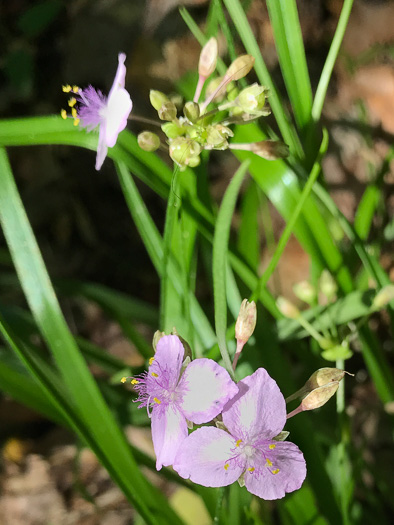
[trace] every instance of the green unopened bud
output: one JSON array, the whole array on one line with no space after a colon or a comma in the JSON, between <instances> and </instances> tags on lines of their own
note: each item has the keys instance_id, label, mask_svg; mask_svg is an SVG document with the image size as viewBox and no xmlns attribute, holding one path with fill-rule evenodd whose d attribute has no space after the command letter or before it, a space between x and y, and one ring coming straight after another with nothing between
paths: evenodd
<instances>
[{"instance_id":1,"label":"green unopened bud","mask_svg":"<svg viewBox=\"0 0 394 525\"><path fill-rule=\"evenodd\" d=\"M372 304L372 308L377 309L381 309L388 305L393 299L394 301L394 284L389 284L391 285L387 285L380 290L375 297Z\"/></svg>"},{"instance_id":2,"label":"green unopened bud","mask_svg":"<svg viewBox=\"0 0 394 525\"><path fill-rule=\"evenodd\" d=\"M250 144L250 150L255 154L267 160L276 160L287 157L289 154L289 149L287 145L279 141L269 140L266 140Z\"/></svg>"},{"instance_id":3,"label":"green unopened bud","mask_svg":"<svg viewBox=\"0 0 394 525\"><path fill-rule=\"evenodd\" d=\"M159 148L160 144L160 140L158 136L154 133L148 131L144 131L138 135L138 143L139 147L145 151L151 152L155 151Z\"/></svg>"},{"instance_id":4,"label":"green unopened bud","mask_svg":"<svg viewBox=\"0 0 394 525\"><path fill-rule=\"evenodd\" d=\"M242 55L234 60L228 69L225 75L226 78L236 81L240 79L245 77L250 71L253 68L255 60L253 56L249 55Z\"/></svg>"},{"instance_id":5,"label":"green unopened bud","mask_svg":"<svg viewBox=\"0 0 394 525\"><path fill-rule=\"evenodd\" d=\"M161 128L162 130L168 138L172 139L181 136L185 134L186 130L184 127L175 122L167 122L163 124L162 124Z\"/></svg>"},{"instance_id":6,"label":"green unopened bud","mask_svg":"<svg viewBox=\"0 0 394 525\"><path fill-rule=\"evenodd\" d=\"M253 111L258 111L264 108L266 100L266 89L258 84L255 83L242 90L238 96L238 104L243 110L248 112Z\"/></svg>"},{"instance_id":7,"label":"green unopened bud","mask_svg":"<svg viewBox=\"0 0 394 525\"><path fill-rule=\"evenodd\" d=\"M221 83L223 79L223 77L217 77L210 81L207 86L205 95L208 100L213 94L214 94ZM219 102L220 102L224 99L225 95L225 90L223 89L224 90L220 90L218 94L216 95L212 101Z\"/></svg>"},{"instance_id":8,"label":"green unopened bud","mask_svg":"<svg viewBox=\"0 0 394 525\"><path fill-rule=\"evenodd\" d=\"M319 282L320 290L324 296L326 296L328 300L329 300L333 299L337 291L337 285L329 271L325 269L321 274Z\"/></svg>"},{"instance_id":9,"label":"green unopened bud","mask_svg":"<svg viewBox=\"0 0 394 525\"><path fill-rule=\"evenodd\" d=\"M293 287L294 294L301 300L309 304L313 303L316 298L317 293L315 288L310 282L305 280L295 284Z\"/></svg>"},{"instance_id":10,"label":"green unopened bud","mask_svg":"<svg viewBox=\"0 0 394 525\"><path fill-rule=\"evenodd\" d=\"M205 78L209 76L215 71L218 53L218 47L217 40L213 37L211 37L202 49L200 56L198 69L198 73Z\"/></svg>"},{"instance_id":11,"label":"green unopened bud","mask_svg":"<svg viewBox=\"0 0 394 525\"><path fill-rule=\"evenodd\" d=\"M192 158L197 157L201 151L200 145L196 142L190 139L183 137L177 137L171 141L169 149L169 154L173 161L181 167L187 166Z\"/></svg>"},{"instance_id":12,"label":"green unopened bud","mask_svg":"<svg viewBox=\"0 0 394 525\"><path fill-rule=\"evenodd\" d=\"M239 94L239 90L235 82L229 82L229 83L226 88L227 96L227 100L230 102L235 100Z\"/></svg>"},{"instance_id":13,"label":"green unopened bud","mask_svg":"<svg viewBox=\"0 0 394 525\"><path fill-rule=\"evenodd\" d=\"M177 111L176 107L174 103L170 101L168 101L163 104L158 111L158 115L161 120L172 121L176 118L177 112Z\"/></svg>"},{"instance_id":14,"label":"green unopened bud","mask_svg":"<svg viewBox=\"0 0 394 525\"><path fill-rule=\"evenodd\" d=\"M208 126L206 130L207 135L206 137L207 149L212 149L223 150L228 148L228 144L227 139L229 136L233 136L233 132L227 127L220 124L212 126Z\"/></svg>"},{"instance_id":15,"label":"green unopened bud","mask_svg":"<svg viewBox=\"0 0 394 525\"><path fill-rule=\"evenodd\" d=\"M197 121L200 115L200 108L199 104L195 102L190 101L185 104L185 105L183 109L185 117L191 122L193 123Z\"/></svg>"},{"instance_id":16,"label":"green unopened bud","mask_svg":"<svg viewBox=\"0 0 394 525\"><path fill-rule=\"evenodd\" d=\"M323 351L321 355L325 360L332 362L339 360L345 360L350 358L353 356L353 352L350 349L348 343L344 341L341 345L332 345L328 348Z\"/></svg>"},{"instance_id":17,"label":"green unopened bud","mask_svg":"<svg viewBox=\"0 0 394 525\"><path fill-rule=\"evenodd\" d=\"M236 321L235 330L235 337L237 341L240 341L245 344L249 339L253 333L256 325L257 313L256 305L254 301L249 302L246 298L242 302L238 316Z\"/></svg>"},{"instance_id":18,"label":"green unopened bud","mask_svg":"<svg viewBox=\"0 0 394 525\"><path fill-rule=\"evenodd\" d=\"M201 159L200 156L193 156L195 157L191 157L188 162L188 166L192 168L196 167L201 163Z\"/></svg>"},{"instance_id":19,"label":"green unopened bud","mask_svg":"<svg viewBox=\"0 0 394 525\"><path fill-rule=\"evenodd\" d=\"M155 90L150 90L149 98L152 105L158 112L163 105L164 104L169 101L168 97L163 93L159 91Z\"/></svg>"},{"instance_id":20,"label":"green unopened bud","mask_svg":"<svg viewBox=\"0 0 394 525\"><path fill-rule=\"evenodd\" d=\"M309 392L319 387L324 386L333 382L340 382L344 376L347 372L337 368L325 367L317 370L313 373L305 384L304 388Z\"/></svg>"},{"instance_id":21,"label":"green unopened bud","mask_svg":"<svg viewBox=\"0 0 394 525\"><path fill-rule=\"evenodd\" d=\"M300 313L299 309L288 300L281 296L277 298L276 304L280 312L286 317L292 319L297 319L300 317Z\"/></svg>"},{"instance_id":22,"label":"green unopened bud","mask_svg":"<svg viewBox=\"0 0 394 525\"><path fill-rule=\"evenodd\" d=\"M338 389L339 385L339 381L334 381L330 383L317 388L313 390L302 400L301 405L303 411L311 410L316 409L322 406L335 394Z\"/></svg>"}]
</instances>

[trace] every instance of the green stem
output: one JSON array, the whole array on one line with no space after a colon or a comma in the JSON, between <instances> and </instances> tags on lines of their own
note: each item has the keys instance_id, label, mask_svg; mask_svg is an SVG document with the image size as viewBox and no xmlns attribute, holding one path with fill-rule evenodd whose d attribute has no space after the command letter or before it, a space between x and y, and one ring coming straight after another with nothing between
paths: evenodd
<instances>
[{"instance_id":1,"label":"green stem","mask_svg":"<svg viewBox=\"0 0 394 525\"><path fill-rule=\"evenodd\" d=\"M162 266L161 283L160 306L160 327L164 332L169 331L172 329L171 319L168 318L169 309L167 307L167 299L168 287L170 284L168 273L168 266L171 252L171 248L175 223L177 219L180 206L179 185L178 176L179 170L176 166L174 170L168 201L166 215L163 238L163 253Z\"/></svg>"},{"instance_id":2,"label":"green stem","mask_svg":"<svg viewBox=\"0 0 394 525\"><path fill-rule=\"evenodd\" d=\"M312 108L312 117L316 122L320 119L322 110L333 68L337 58L347 25L354 0L344 0L343 6L334 37L331 44L330 49L325 62L316 92Z\"/></svg>"},{"instance_id":3,"label":"green stem","mask_svg":"<svg viewBox=\"0 0 394 525\"><path fill-rule=\"evenodd\" d=\"M226 487L220 487L218 490L218 496L216 504L215 512L215 516L213 522L215 524L219 524L220 519L220 515L223 504Z\"/></svg>"},{"instance_id":4,"label":"green stem","mask_svg":"<svg viewBox=\"0 0 394 525\"><path fill-rule=\"evenodd\" d=\"M337 393L337 405L338 423L340 431L340 440L337 447L337 454L339 466L340 484L340 490L341 507L343 522L344 525L349 525L347 490L346 453L345 447L347 439L346 435L345 420L345 391L344 387L345 383L345 378L340 381ZM339 369L344 369L344 360L336 360L336 367Z\"/></svg>"},{"instance_id":5,"label":"green stem","mask_svg":"<svg viewBox=\"0 0 394 525\"><path fill-rule=\"evenodd\" d=\"M258 300L261 291L266 285L277 265L289 240L297 220L301 212L305 202L312 190L314 184L319 176L321 169L321 160L327 150L328 142L328 134L326 129L324 129L322 142L319 151L319 153L310 173L308 180L304 187L299 200L294 210L292 215L288 221L268 266L259 280L256 288L252 294L250 300Z\"/></svg>"}]
</instances>

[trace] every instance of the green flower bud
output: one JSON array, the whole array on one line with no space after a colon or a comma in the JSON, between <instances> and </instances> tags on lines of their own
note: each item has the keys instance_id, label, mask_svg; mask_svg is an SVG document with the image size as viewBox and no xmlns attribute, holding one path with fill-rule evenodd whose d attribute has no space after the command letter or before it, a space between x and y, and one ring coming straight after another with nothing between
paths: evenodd
<instances>
[{"instance_id":1,"label":"green flower bud","mask_svg":"<svg viewBox=\"0 0 394 525\"><path fill-rule=\"evenodd\" d=\"M138 135L138 143L139 147L145 151L151 152L155 151L159 148L160 144L160 140L158 136L154 133L148 131L144 131Z\"/></svg>"},{"instance_id":2,"label":"green flower bud","mask_svg":"<svg viewBox=\"0 0 394 525\"><path fill-rule=\"evenodd\" d=\"M227 95L227 99L229 102L235 100L239 94L239 90L235 83L236 82L231 82L227 85L226 89Z\"/></svg>"},{"instance_id":3,"label":"green flower bud","mask_svg":"<svg viewBox=\"0 0 394 525\"><path fill-rule=\"evenodd\" d=\"M345 360L350 358L353 356L353 352L349 348L348 343L343 342L341 345L334 345L329 348L324 350L321 355L325 360L332 362L339 360Z\"/></svg>"},{"instance_id":4,"label":"green flower bud","mask_svg":"<svg viewBox=\"0 0 394 525\"><path fill-rule=\"evenodd\" d=\"M172 139L185 134L186 133L186 129L182 126L178 124L175 122L167 122L163 124L162 124L161 128L162 130L168 138Z\"/></svg>"},{"instance_id":5,"label":"green flower bud","mask_svg":"<svg viewBox=\"0 0 394 525\"><path fill-rule=\"evenodd\" d=\"M149 98L152 105L158 112L163 105L164 104L169 101L168 97L163 93L159 91L155 90L150 90Z\"/></svg>"},{"instance_id":6,"label":"green flower bud","mask_svg":"<svg viewBox=\"0 0 394 525\"><path fill-rule=\"evenodd\" d=\"M175 163L182 167L189 165L191 158L198 156L201 151L200 145L196 142L188 138L182 137L177 137L171 141L169 148L169 152L170 156Z\"/></svg>"},{"instance_id":7,"label":"green flower bud","mask_svg":"<svg viewBox=\"0 0 394 525\"><path fill-rule=\"evenodd\" d=\"M216 63L218 54L218 45L216 39L212 36L208 41L203 48L201 52L199 61L198 72L202 77L206 78L211 75L214 71L216 67Z\"/></svg>"},{"instance_id":8,"label":"green flower bud","mask_svg":"<svg viewBox=\"0 0 394 525\"><path fill-rule=\"evenodd\" d=\"M225 75L226 78L236 81L246 76L250 71L253 68L255 60L253 56L249 55L242 55L234 60L228 69Z\"/></svg>"},{"instance_id":9,"label":"green flower bud","mask_svg":"<svg viewBox=\"0 0 394 525\"><path fill-rule=\"evenodd\" d=\"M221 83L223 79L223 77L217 77L209 82L206 88L206 92L205 95L208 100L213 93L214 93ZM225 90L223 89L217 94L213 100L213 101L217 102L221 102L224 99L225 95Z\"/></svg>"},{"instance_id":10,"label":"green flower bud","mask_svg":"<svg viewBox=\"0 0 394 525\"><path fill-rule=\"evenodd\" d=\"M188 101L185 105L183 109L184 114L187 119L191 122L196 122L200 115L200 107L198 103L192 101Z\"/></svg>"},{"instance_id":11,"label":"green flower bud","mask_svg":"<svg viewBox=\"0 0 394 525\"><path fill-rule=\"evenodd\" d=\"M297 307L285 298L281 296L277 298L276 304L280 312L286 317L291 319L295 319L299 318L300 314L300 312Z\"/></svg>"},{"instance_id":12,"label":"green flower bud","mask_svg":"<svg viewBox=\"0 0 394 525\"><path fill-rule=\"evenodd\" d=\"M177 111L176 107L174 103L170 101L164 103L158 111L158 115L161 120L172 121L176 118L177 112Z\"/></svg>"},{"instance_id":13,"label":"green flower bud","mask_svg":"<svg viewBox=\"0 0 394 525\"><path fill-rule=\"evenodd\" d=\"M266 99L266 92L265 88L256 83L242 90L238 96L238 104L243 110L247 112L254 111L259 111L263 109L265 105Z\"/></svg>"},{"instance_id":14,"label":"green flower bud","mask_svg":"<svg viewBox=\"0 0 394 525\"><path fill-rule=\"evenodd\" d=\"M222 150L227 149L228 145L227 139L229 136L233 136L233 132L229 128L221 124L217 124L213 126L208 126L206 130L206 141L208 149L215 149Z\"/></svg>"},{"instance_id":15,"label":"green flower bud","mask_svg":"<svg viewBox=\"0 0 394 525\"><path fill-rule=\"evenodd\" d=\"M380 290L375 297L372 304L372 307L377 310L383 308L389 304L394 298L394 285L390 284L391 285L387 285Z\"/></svg>"},{"instance_id":16,"label":"green flower bud","mask_svg":"<svg viewBox=\"0 0 394 525\"><path fill-rule=\"evenodd\" d=\"M294 293L298 298L307 303L310 304L315 300L317 295L316 288L308 281L304 280L294 285L293 288Z\"/></svg>"},{"instance_id":17,"label":"green flower bud","mask_svg":"<svg viewBox=\"0 0 394 525\"><path fill-rule=\"evenodd\" d=\"M188 166L192 168L196 167L200 164L201 160L200 156L194 156L189 159Z\"/></svg>"},{"instance_id":18,"label":"green flower bud","mask_svg":"<svg viewBox=\"0 0 394 525\"><path fill-rule=\"evenodd\" d=\"M331 274L328 270L323 270L319 280L320 290L324 296L326 296L328 300L332 300L334 297L337 291L337 285L333 278Z\"/></svg>"}]
</instances>

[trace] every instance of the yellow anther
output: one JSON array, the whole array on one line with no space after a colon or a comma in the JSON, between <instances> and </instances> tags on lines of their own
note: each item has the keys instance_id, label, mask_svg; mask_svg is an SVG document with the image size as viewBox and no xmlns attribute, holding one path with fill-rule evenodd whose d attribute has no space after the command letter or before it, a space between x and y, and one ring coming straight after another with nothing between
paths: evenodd
<instances>
[{"instance_id":1,"label":"yellow anther","mask_svg":"<svg viewBox=\"0 0 394 525\"><path fill-rule=\"evenodd\" d=\"M239 447L242 442L242 439L240 439L236 441L236 447Z\"/></svg>"},{"instance_id":2,"label":"yellow anther","mask_svg":"<svg viewBox=\"0 0 394 525\"><path fill-rule=\"evenodd\" d=\"M62 87L62 91L66 93L69 93L71 90L72 89L70 85L63 85Z\"/></svg>"},{"instance_id":3,"label":"yellow anther","mask_svg":"<svg viewBox=\"0 0 394 525\"><path fill-rule=\"evenodd\" d=\"M280 472L280 469L276 469L272 471L272 474L276 474Z\"/></svg>"},{"instance_id":4,"label":"yellow anther","mask_svg":"<svg viewBox=\"0 0 394 525\"><path fill-rule=\"evenodd\" d=\"M154 400L157 404L161 404L161 401L157 398L155 396Z\"/></svg>"},{"instance_id":5,"label":"yellow anther","mask_svg":"<svg viewBox=\"0 0 394 525\"><path fill-rule=\"evenodd\" d=\"M269 447L270 450L272 450L276 448L276 445L274 444L270 444Z\"/></svg>"},{"instance_id":6,"label":"yellow anther","mask_svg":"<svg viewBox=\"0 0 394 525\"><path fill-rule=\"evenodd\" d=\"M254 472L255 468L253 467L249 467L247 470L250 472Z\"/></svg>"},{"instance_id":7,"label":"yellow anther","mask_svg":"<svg viewBox=\"0 0 394 525\"><path fill-rule=\"evenodd\" d=\"M154 372L152 372L151 375L156 378L157 376L158 378L158 374Z\"/></svg>"},{"instance_id":8,"label":"yellow anther","mask_svg":"<svg viewBox=\"0 0 394 525\"><path fill-rule=\"evenodd\" d=\"M229 467L229 465L227 462L224 466L224 470L227 471Z\"/></svg>"},{"instance_id":9,"label":"yellow anther","mask_svg":"<svg viewBox=\"0 0 394 525\"><path fill-rule=\"evenodd\" d=\"M125 383L127 379L126 377L122 377L120 381L122 382L120 383Z\"/></svg>"},{"instance_id":10,"label":"yellow anther","mask_svg":"<svg viewBox=\"0 0 394 525\"><path fill-rule=\"evenodd\" d=\"M78 115L77 112L76 108L73 107L71 110L71 114L73 118L77 118Z\"/></svg>"},{"instance_id":11,"label":"yellow anther","mask_svg":"<svg viewBox=\"0 0 394 525\"><path fill-rule=\"evenodd\" d=\"M78 86L74 85L72 88L72 90L74 93L78 93L80 89Z\"/></svg>"},{"instance_id":12,"label":"yellow anther","mask_svg":"<svg viewBox=\"0 0 394 525\"><path fill-rule=\"evenodd\" d=\"M79 124L80 120L79 118L75 118L73 122L73 125L76 126Z\"/></svg>"},{"instance_id":13,"label":"yellow anther","mask_svg":"<svg viewBox=\"0 0 394 525\"><path fill-rule=\"evenodd\" d=\"M60 115L61 113L61 117L66 120L67 118L67 111L64 109L62 109Z\"/></svg>"},{"instance_id":14,"label":"yellow anther","mask_svg":"<svg viewBox=\"0 0 394 525\"><path fill-rule=\"evenodd\" d=\"M267 458L266 461L266 465L269 465L267 466L272 467L272 465L273 465L271 461Z\"/></svg>"},{"instance_id":15,"label":"yellow anther","mask_svg":"<svg viewBox=\"0 0 394 525\"><path fill-rule=\"evenodd\" d=\"M154 363L155 358L153 357L152 356L149 360L149 365L152 365L153 361Z\"/></svg>"},{"instance_id":16,"label":"yellow anther","mask_svg":"<svg viewBox=\"0 0 394 525\"><path fill-rule=\"evenodd\" d=\"M69 107L73 107L75 105L77 101L75 97L71 97L73 98L69 99L68 103Z\"/></svg>"},{"instance_id":17,"label":"yellow anther","mask_svg":"<svg viewBox=\"0 0 394 525\"><path fill-rule=\"evenodd\" d=\"M130 383L133 385L139 384L139 381L136 379L132 379Z\"/></svg>"}]
</instances>

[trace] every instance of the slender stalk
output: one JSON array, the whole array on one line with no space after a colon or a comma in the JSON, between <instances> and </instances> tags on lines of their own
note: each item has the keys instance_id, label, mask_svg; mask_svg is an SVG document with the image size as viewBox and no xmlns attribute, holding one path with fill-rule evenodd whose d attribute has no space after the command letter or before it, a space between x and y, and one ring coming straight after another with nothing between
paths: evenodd
<instances>
[{"instance_id":1,"label":"slender stalk","mask_svg":"<svg viewBox=\"0 0 394 525\"><path fill-rule=\"evenodd\" d=\"M290 237L296 222L301 212L306 200L310 194L315 183L321 171L321 160L325 153L328 145L328 135L327 130L323 129L323 137L318 156L313 166L307 182L304 187L297 205L294 210L292 215L287 223L274 253L268 266L260 278L257 286L249 299L257 301L260 295L260 290L264 288L269 280L277 265Z\"/></svg>"},{"instance_id":2,"label":"slender stalk","mask_svg":"<svg viewBox=\"0 0 394 525\"><path fill-rule=\"evenodd\" d=\"M226 487L220 487L218 490L218 496L216 504L215 512L215 516L213 522L215 524L219 524L220 519L220 515L223 504Z\"/></svg>"},{"instance_id":3,"label":"slender stalk","mask_svg":"<svg viewBox=\"0 0 394 525\"><path fill-rule=\"evenodd\" d=\"M348 525L350 522L348 513L347 486L346 457L346 452L345 448L347 439L346 435L345 420L345 392L344 388L345 382L345 378L342 379L344 380L340 381L336 399L337 403L338 424L340 431L340 439L337 448L337 454L339 466L339 473L340 479L339 488L340 495L342 516L344 525ZM344 369L344 360L336 360L336 367L339 369Z\"/></svg>"},{"instance_id":4,"label":"slender stalk","mask_svg":"<svg viewBox=\"0 0 394 525\"><path fill-rule=\"evenodd\" d=\"M322 110L328 87L331 77L334 65L336 61L348 22L354 0L344 0L343 6L334 37L331 44L322 72L318 85L315 96L312 108L312 117L316 122L320 119Z\"/></svg>"}]
</instances>

